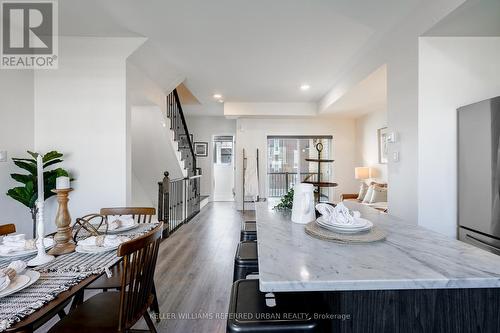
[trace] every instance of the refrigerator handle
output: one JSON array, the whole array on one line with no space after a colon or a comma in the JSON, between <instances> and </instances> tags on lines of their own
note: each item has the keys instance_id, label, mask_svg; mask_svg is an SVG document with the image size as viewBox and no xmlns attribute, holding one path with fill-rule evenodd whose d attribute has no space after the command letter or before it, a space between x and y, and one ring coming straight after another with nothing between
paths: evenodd
<instances>
[{"instance_id":1,"label":"refrigerator handle","mask_svg":"<svg viewBox=\"0 0 500 333\"><path fill-rule=\"evenodd\" d=\"M500 254L500 249L486 242L468 234L467 233L466 237L478 243L482 244L482 245L487 247L493 251L498 254Z\"/></svg>"}]
</instances>

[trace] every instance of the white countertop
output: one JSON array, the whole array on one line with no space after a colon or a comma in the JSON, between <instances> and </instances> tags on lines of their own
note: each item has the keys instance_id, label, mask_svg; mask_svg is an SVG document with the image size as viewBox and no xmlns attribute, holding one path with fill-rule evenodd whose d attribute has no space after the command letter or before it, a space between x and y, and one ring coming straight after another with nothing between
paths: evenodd
<instances>
[{"instance_id":1,"label":"white countertop","mask_svg":"<svg viewBox=\"0 0 500 333\"><path fill-rule=\"evenodd\" d=\"M320 240L307 235L304 231L304 225L292 223L288 214L272 210L272 203L256 203L257 236L258 244L260 289L265 292L294 291L384 290L409 289L470 288L500 287L500 257L462 242L405 222L354 202L345 204L351 209L360 210L363 216L388 233L387 239L381 242L364 244L341 244Z\"/></svg>"}]
</instances>

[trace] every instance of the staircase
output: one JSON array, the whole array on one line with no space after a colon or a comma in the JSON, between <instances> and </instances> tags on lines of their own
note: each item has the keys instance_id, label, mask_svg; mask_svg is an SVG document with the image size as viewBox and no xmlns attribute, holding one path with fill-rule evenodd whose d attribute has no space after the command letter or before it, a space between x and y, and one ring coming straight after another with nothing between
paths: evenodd
<instances>
[{"instance_id":1,"label":"staircase","mask_svg":"<svg viewBox=\"0 0 500 333\"><path fill-rule=\"evenodd\" d=\"M166 105L167 115L170 120L170 128L173 134L172 138L174 147L177 147L178 157L184 169L184 178L170 179L168 170L165 172L163 181L159 183L159 189L158 214L159 220L165 222L165 228L164 235L168 237L172 233L182 225L192 219L200 210L200 187L201 169L197 168L192 135L189 133L177 90L176 89L166 97Z\"/></svg>"},{"instance_id":2,"label":"staircase","mask_svg":"<svg viewBox=\"0 0 500 333\"><path fill-rule=\"evenodd\" d=\"M184 162L184 168L186 171L186 177L190 177L198 174L198 171L196 167L196 159L194 151L194 144L192 141L192 135L189 133L179 97L176 88L172 93L168 95L166 100L167 106L167 115L170 120L170 128L173 132L173 139L177 144L178 151L180 155L180 159Z\"/></svg>"}]
</instances>

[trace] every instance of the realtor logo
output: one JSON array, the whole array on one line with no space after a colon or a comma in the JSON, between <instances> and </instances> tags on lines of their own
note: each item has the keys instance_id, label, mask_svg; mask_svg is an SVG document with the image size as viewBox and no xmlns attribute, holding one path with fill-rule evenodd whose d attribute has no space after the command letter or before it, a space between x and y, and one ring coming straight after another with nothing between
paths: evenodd
<instances>
[{"instance_id":1,"label":"realtor logo","mask_svg":"<svg viewBox=\"0 0 500 333\"><path fill-rule=\"evenodd\" d=\"M2 20L1 27L1 58L0 67L6 69L53 69L57 68L57 53L58 49L57 30L57 1L31 1L27 2L19 1L3 1L1 4L1 16Z\"/></svg>"}]
</instances>

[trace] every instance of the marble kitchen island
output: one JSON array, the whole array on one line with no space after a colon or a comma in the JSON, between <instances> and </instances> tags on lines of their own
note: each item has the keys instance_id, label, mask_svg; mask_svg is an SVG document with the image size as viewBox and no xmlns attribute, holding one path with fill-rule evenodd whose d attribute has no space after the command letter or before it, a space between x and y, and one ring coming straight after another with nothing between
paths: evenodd
<instances>
[{"instance_id":1,"label":"marble kitchen island","mask_svg":"<svg viewBox=\"0 0 500 333\"><path fill-rule=\"evenodd\" d=\"M500 332L500 257L475 247L403 221L356 203L346 203L350 209L359 210L363 216L388 233L386 241L366 244L340 244L317 239L305 234L303 225L291 223L289 214L274 211L270 203L257 203L256 208L260 290L266 292L323 292L330 313L350 315L350 320L331 320L332 330L350 332Z\"/></svg>"}]
</instances>

